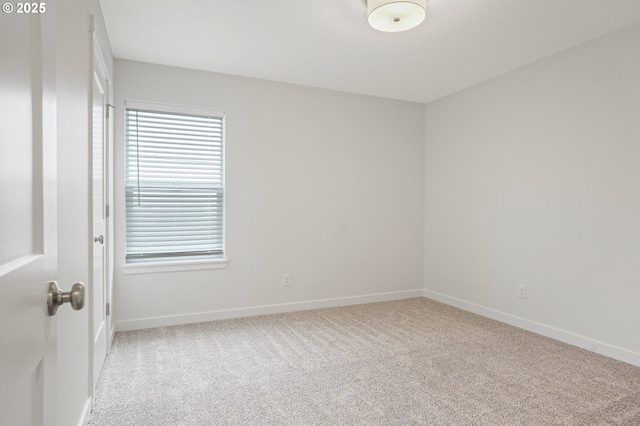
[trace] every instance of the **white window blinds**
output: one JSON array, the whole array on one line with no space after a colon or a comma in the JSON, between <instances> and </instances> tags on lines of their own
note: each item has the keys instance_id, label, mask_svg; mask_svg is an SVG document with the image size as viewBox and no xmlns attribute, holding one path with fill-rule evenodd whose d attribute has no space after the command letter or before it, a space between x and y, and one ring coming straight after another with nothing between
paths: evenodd
<instances>
[{"instance_id":1,"label":"white window blinds","mask_svg":"<svg viewBox=\"0 0 640 426\"><path fill-rule=\"evenodd\" d=\"M162 106L162 110L132 107L130 102L125 109L126 173L126 263L153 261L217 258L223 258L223 170L224 118L223 113L199 115L181 112L170 112L170 107Z\"/></svg>"}]
</instances>

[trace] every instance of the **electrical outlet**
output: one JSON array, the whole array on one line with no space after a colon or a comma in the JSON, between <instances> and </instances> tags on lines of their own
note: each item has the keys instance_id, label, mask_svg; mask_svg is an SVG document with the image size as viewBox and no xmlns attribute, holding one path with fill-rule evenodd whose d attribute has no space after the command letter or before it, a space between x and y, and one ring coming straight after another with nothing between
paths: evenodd
<instances>
[{"instance_id":1,"label":"electrical outlet","mask_svg":"<svg viewBox=\"0 0 640 426\"><path fill-rule=\"evenodd\" d=\"M288 273L284 273L282 277L282 282L283 286L290 286L291 284L290 274Z\"/></svg>"},{"instance_id":2,"label":"electrical outlet","mask_svg":"<svg viewBox=\"0 0 640 426\"><path fill-rule=\"evenodd\" d=\"M518 297L522 299L526 299L526 285L519 285L519 292Z\"/></svg>"}]
</instances>

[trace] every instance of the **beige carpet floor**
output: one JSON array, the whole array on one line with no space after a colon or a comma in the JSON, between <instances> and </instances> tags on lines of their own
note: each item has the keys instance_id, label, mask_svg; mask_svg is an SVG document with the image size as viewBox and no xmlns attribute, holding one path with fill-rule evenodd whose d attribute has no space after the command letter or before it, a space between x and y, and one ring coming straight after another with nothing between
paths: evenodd
<instances>
[{"instance_id":1,"label":"beige carpet floor","mask_svg":"<svg viewBox=\"0 0 640 426\"><path fill-rule=\"evenodd\" d=\"M525 425L640 425L640 368L633 366L424 298L256 317L118 333L100 379L90 425Z\"/></svg>"}]
</instances>

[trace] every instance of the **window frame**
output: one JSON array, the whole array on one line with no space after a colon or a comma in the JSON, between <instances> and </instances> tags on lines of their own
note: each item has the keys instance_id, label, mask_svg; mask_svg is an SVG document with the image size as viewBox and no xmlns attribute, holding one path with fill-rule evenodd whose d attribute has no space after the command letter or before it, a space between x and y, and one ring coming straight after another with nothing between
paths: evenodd
<instances>
[{"instance_id":1,"label":"window frame","mask_svg":"<svg viewBox=\"0 0 640 426\"><path fill-rule=\"evenodd\" d=\"M226 268L228 262L226 250L226 154L226 115L224 110L162 103L131 100L125 100L123 111L123 183L124 205L125 209L124 222L124 244L122 273L127 274L133 274L196 270L219 269ZM160 112L204 116L214 116L222 118L222 149L221 154L222 166L221 170L222 182L222 227L221 231L222 243L222 257L201 258L167 259L152 259L140 262L127 262L127 217L126 210L127 178L127 155L128 151L127 140L126 113L128 109L140 109Z\"/></svg>"}]
</instances>

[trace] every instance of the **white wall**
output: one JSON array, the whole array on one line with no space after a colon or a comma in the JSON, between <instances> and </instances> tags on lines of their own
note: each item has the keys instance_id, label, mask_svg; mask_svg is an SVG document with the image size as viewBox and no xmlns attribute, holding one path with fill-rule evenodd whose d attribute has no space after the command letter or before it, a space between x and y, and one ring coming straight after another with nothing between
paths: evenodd
<instances>
[{"instance_id":1,"label":"white wall","mask_svg":"<svg viewBox=\"0 0 640 426\"><path fill-rule=\"evenodd\" d=\"M422 295L423 278L424 164L424 105L238 77L118 60L115 68L116 134L116 266L114 288L114 311L119 329L125 329L317 306ZM123 275L124 239L123 148L123 101L128 99L213 108L226 110L226 250L229 261L227 269L217 270ZM291 273L291 287L283 287L281 281L283 272ZM272 309L250 309L267 305L279 305ZM303 303L338 298L329 302ZM382 296L357 298L391 292Z\"/></svg>"},{"instance_id":2,"label":"white wall","mask_svg":"<svg viewBox=\"0 0 640 426\"><path fill-rule=\"evenodd\" d=\"M640 103L640 26L636 27L593 41L427 105L426 110L425 295L481 313L640 365ZM518 284L527 285L527 300L518 299Z\"/></svg>"},{"instance_id":3,"label":"white wall","mask_svg":"<svg viewBox=\"0 0 640 426\"><path fill-rule=\"evenodd\" d=\"M58 283L67 292L73 283L80 281L90 286L90 267L89 249L91 242L89 217L90 181L89 120L90 51L89 12L96 15L97 28L108 57L110 50L97 1L83 2L72 0L57 0L56 5L57 37L57 77L58 199ZM91 340L89 331L90 319L90 307L88 302L81 311L73 311L67 306L60 308L56 316L58 324L58 359L57 425L81 425L90 409L91 386L90 379Z\"/></svg>"}]
</instances>

